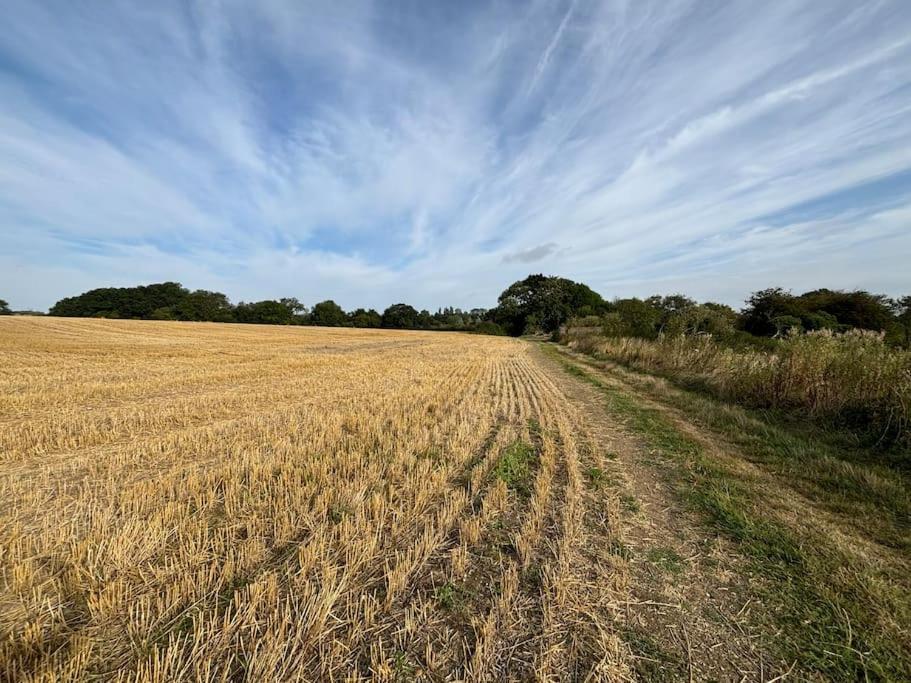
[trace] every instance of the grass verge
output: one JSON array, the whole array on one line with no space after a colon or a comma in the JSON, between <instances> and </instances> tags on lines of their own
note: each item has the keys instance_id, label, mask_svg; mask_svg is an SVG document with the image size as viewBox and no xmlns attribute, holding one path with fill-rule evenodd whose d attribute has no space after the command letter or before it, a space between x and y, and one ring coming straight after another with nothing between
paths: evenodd
<instances>
[{"instance_id":1,"label":"grass verge","mask_svg":"<svg viewBox=\"0 0 911 683\"><path fill-rule=\"evenodd\" d=\"M644 372L623 367L623 380L662 404L671 406L685 414L688 420L717 434L736 446L740 455L785 482L789 488L839 518L842 523L881 545L911 557L911 478L904 472L882 462L878 452L871 454L871 449L842 446L818 429L803 424L796 428L773 413L745 409L695 391L687 390ZM601 369L597 361L583 362L588 369Z\"/></svg>"},{"instance_id":2,"label":"grass verge","mask_svg":"<svg viewBox=\"0 0 911 683\"><path fill-rule=\"evenodd\" d=\"M571 373L596 386L606 397L609 411L637 433L662 466L658 469L667 477L683 500L705 515L711 527L731 538L749 561L749 570L759 579L753 584L767 610L759 617L773 636L768 645L784 660L797 663L797 668L806 674L820 675L830 680L911 680L911 647L907 634L911 619L911 603L906 583L901 580L900 567L888 567L877 557L864 557L845 552L819 529L776 513L755 480L707 454L700 443L678 429L667 415L606 382L549 346L546 352ZM798 444L799 437L777 434L785 443L770 437L761 424L746 422L737 426L745 432L734 443L749 446L749 455L772 465L771 473L790 472L790 468L775 468L795 452L802 453L804 467L813 456L810 446ZM862 494L869 498L869 510L885 509L875 501L876 482L862 489L840 486L830 478L817 489L820 497L824 491L846 510L856 510ZM881 525L877 535L893 541L892 547L904 548L900 514L902 497L894 494L885 504L892 519ZM719 406L713 419L710 405L700 405L702 420L723 429L732 419ZM776 477L785 492L792 483ZM862 472L853 472L852 480L862 481Z\"/></svg>"}]
</instances>

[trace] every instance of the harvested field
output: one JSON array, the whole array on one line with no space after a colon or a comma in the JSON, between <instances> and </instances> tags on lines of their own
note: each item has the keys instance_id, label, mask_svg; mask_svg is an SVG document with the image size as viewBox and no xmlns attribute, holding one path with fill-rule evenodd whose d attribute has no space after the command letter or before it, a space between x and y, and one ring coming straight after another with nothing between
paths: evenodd
<instances>
[{"instance_id":1,"label":"harvested field","mask_svg":"<svg viewBox=\"0 0 911 683\"><path fill-rule=\"evenodd\" d=\"M0 680L21 681L629 681L906 680L911 673L906 476L769 423L761 416L550 344L467 334L245 325L13 317L0 320Z\"/></svg>"},{"instance_id":2,"label":"harvested field","mask_svg":"<svg viewBox=\"0 0 911 683\"><path fill-rule=\"evenodd\" d=\"M595 529L583 523L590 500L579 472L596 457L576 414L531 356L532 345L511 339L467 335L228 325L51 319L0 320L0 500L0 677L18 680L199 680L452 679L622 677L628 663L608 620L624 576L623 562L608 552L617 521L608 511ZM605 556L582 553L595 533Z\"/></svg>"}]
</instances>

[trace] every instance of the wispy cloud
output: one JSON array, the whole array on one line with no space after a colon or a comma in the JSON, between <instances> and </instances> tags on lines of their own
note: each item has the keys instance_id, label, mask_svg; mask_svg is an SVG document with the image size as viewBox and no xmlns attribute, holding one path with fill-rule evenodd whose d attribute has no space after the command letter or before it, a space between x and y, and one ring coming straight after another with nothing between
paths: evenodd
<instances>
[{"instance_id":1,"label":"wispy cloud","mask_svg":"<svg viewBox=\"0 0 911 683\"><path fill-rule=\"evenodd\" d=\"M503 258L503 263L533 263L544 259L558 251L559 247L556 243L549 243L507 254Z\"/></svg>"},{"instance_id":2,"label":"wispy cloud","mask_svg":"<svg viewBox=\"0 0 911 683\"><path fill-rule=\"evenodd\" d=\"M736 304L757 286L856 286L897 293L911 288L905 261L911 250L911 41L911 6L901 1L749 3L583 1L506 4L221 2L131 4L22 2L8 6L0 46L0 295L17 307L45 308L58 298L91 286L177 278L189 286L222 289L235 299L289 295L311 302L329 296L348 306L410 301L418 306L492 304L501 289L531 268L584 280L607 296L679 290Z\"/></svg>"}]
</instances>

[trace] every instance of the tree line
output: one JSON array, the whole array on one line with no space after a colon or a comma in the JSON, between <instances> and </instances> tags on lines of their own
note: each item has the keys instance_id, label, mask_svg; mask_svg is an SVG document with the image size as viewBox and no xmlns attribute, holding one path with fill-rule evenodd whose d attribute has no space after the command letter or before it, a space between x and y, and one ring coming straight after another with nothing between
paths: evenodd
<instances>
[{"instance_id":1,"label":"tree line","mask_svg":"<svg viewBox=\"0 0 911 683\"><path fill-rule=\"evenodd\" d=\"M190 290L175 281L134 287L94 289L79 295L62 299L51 307L48 315L68 317L87 317L264 324L429 330L455 330L497 333L502 331L487 320L485 309L464 310L451 307L441 308L434 313L402 303L391 305L381 313L373 309L358 308L348 312L332 300L321 301L309 308L294 297L232 304L226 294L205 290Z\"/></svg>"},{"instance_id":2,"label":"tree line","mask_svg":"<svg viewBox=\"0 0 911 683\"><path fill-rule=\"evenodd\" d=\"M777 287L753 292L742 311L714 302L699 303L683 294L607 300L586 285L565 278L535 274L509 285L500 295L495 308L463 310L449 306L433 313L402 303L392 304L381 313L373 309L358 308L349 312L330 299L308 307L294 297L233 304L224 293L204 290L189 290L176 281L131 287L94 289L59 301L48 311L51 316L90 317L399 329L465 331L515 335L538 333L553 334L570 319L587 320L610 335L653 339L663 334L710 334L729 343L762 345L764 340L802 331L866 329L884 332L887 342L899 346L911 347L911 295L895 299L867 292L820 289L796 295ZM0 300L0 314L12 313L5 301Z\"/></svg>"},{"instance_id":3,"label":"tree line","mask_svg":"<svg viewBox=\"0 0 911 683\"><path fill-rule=\"evenodd\" d=\"M819 289L796 295L777 287L753 292L740 312L727 305L713 302L700 303L682 294L606 300L586 286L563 278L532 275L512 285L500 295L497 307L489 311L488 316L512 335L538 331L553 334L570 319L597 327L608 336L655 339L663 335L687 335L708 334L731 345L770 346L769 340L795 333L827 329L837 332L859 329L882 332L887 342L896 346L911 347L911 296L893 298L864 291L847 291Z\"/></svg>"}]
</instances>

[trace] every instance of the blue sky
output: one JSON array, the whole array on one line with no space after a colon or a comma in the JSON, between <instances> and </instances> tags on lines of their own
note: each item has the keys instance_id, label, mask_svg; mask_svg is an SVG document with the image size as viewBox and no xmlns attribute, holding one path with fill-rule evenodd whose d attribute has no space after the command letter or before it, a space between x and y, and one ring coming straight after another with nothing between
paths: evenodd
<instances>
[{"instance_id":1,"label":"blue sky","mask_svg":"<svg viewBox=\"0 0 911 683\"><path fill-rule=\"evenodd\" d=\"M0 293L15 308L46 308L59 298L94 287L170 280L227 293L235 301L295 295L308 304L330 297L349 308L405 301L419 307L492 305L502 288L531 272L559 274L586 282L607 297L682 292L739 306L749 291L773 285L801 290L823 286L906 294L911 286L911 2L895 1L714 2L710 0L481 2L308 2L289 0L171 2L2 0L4 26L0 33Z\"/></svg>"}]
</instances>

